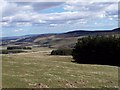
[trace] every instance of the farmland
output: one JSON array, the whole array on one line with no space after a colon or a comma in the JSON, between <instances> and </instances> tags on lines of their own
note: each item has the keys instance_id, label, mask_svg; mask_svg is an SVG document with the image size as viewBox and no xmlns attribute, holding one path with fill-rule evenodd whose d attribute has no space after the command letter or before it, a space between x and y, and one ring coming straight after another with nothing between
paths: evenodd
<instances>
[{"instance_id":1,"label":"farmland","mask_svg":"<svg viewBox=\"0 0 120 90\"><path fill-rule=\"evenodd\" d=\"M82 64L78 64L70 61L73 61L72 56L58 56L50 55L50 53L52 50L53 49L45 48L33 48L31 52L26 53L10 54L6 54L2 55L2 87L5 88L118 88L118 67L105 65L100 65Z\"/></svg>"}]
</instances>

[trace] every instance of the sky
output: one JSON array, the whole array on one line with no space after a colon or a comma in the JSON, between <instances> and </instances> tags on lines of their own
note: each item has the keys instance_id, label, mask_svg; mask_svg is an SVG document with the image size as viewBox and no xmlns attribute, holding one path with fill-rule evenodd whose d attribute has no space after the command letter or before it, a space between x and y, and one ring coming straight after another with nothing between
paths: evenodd
<instances>
[{"instance_id":1,"label":"sky","mask_svg":"<svg viewBox=\"0 0 120 90\"><path fill-rule=\"evenodd\" d=\"M32 34L54 33L60 33L77 30L88 30L92 31L97 30L111 30L118 27L118 1L116 0L83 0L48 0L34 0L34 3L33 0L19 0L21 1L15 0L1 0L0 3L0 26L2 26L2 30L0 27L0 32L2 37L14 36L18 36Z\"/></svg>"}]
</instances>

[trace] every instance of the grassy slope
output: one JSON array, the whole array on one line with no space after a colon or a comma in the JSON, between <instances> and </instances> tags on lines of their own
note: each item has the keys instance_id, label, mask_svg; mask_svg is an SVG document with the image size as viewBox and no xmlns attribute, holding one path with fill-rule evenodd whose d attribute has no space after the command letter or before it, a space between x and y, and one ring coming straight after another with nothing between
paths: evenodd
<instances>
[{"instance_id":1,"label":"grassy slope","mask_svg":"<svg viewBox=\"0 0 120 90\"><path fill-rule=\"evenodd\" d=\"M38 52L30 53L22 54L22 53L10 55L3 55L3 87L6 88L14 88L37 87L44 88L48 87L53 88L60 88L58 87L69 88L77 87L82 88L89 88L96 87L94 88L103 87L118 87L118 67L109 66L95 65L89 65L79 64L73 63L71 62L72 58L71 56L50 56L49 53L52 50L43 48L41 49L34 49L34 51L40 51Z\"/></svg>"},{"instance_id":2,"label":"grassy slope","mask_svg":"<svg viewBox=\"0 0 120 90\"><path fill-rule=\"evenodd\" d=\"M75 44L77 40L79 37L74 37L66 38L62 37L58 38L57 37L53 37L49 36L51 37L38 38L33 41L36 42L40 44L40 45L44 45L45 42L47 42L47 44L51 45L51 46L56 48L65 46L69 46Z\"/></svg>"}]
</instances>

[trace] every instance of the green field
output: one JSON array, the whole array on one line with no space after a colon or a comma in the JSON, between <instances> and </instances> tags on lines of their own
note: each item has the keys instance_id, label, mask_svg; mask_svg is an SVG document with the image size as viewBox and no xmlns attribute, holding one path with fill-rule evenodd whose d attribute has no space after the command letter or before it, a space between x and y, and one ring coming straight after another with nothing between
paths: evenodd
<instances>
[{"instance_id":1,"label":"green field","mask_svg":"<svg viewBox=\"0 0 120 90\"><path fill-rule=\"evenodd\" d=\"M36 48L31 52L27 53L9 54L3 55L2 60L2 87L5 88L118 88L118 67L113 66L101 65L97 65L77 64L70 61L74 60L72 58L72 56L52 56L50 55L51 49L45 48Z\"/></svg>"}]
</instances>

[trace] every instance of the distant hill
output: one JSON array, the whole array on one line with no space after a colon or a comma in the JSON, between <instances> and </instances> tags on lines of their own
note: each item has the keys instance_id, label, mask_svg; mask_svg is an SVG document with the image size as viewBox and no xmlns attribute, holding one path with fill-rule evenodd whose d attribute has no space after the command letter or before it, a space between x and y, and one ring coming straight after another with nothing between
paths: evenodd
<instances>
[{"instance_id":1,"label":"distant hill","mask_svg":"<svg viewBox=\"0 0 120 90\"><path fill-rule=\"evenodd\" d=\"M112 32L119 32L120 34L120 28L115 28L117 29L113 29Z\"/></svg>"},{"instance_id":2,"label":"distant hill","mask_svg":"<svg viewBox=\"0 0 120 90\"><path fill-rule=\"evenodd\" d=\"M60 47L74 47L75 43L76 43L78 38L81 38L87 36L103 35L115 35L120 36L120 28L116 28L116 29L104 31L103 30L99 31L94 31L78 30L72 31L64 33L46 34L40 34L32 35L28 35L13 37L7 37L1 38L1 42L2 41L0 44L1 45L22 45L29 46L33 45L31 46L47 47L59 48Z\"/></svg>"}]
</instances>

